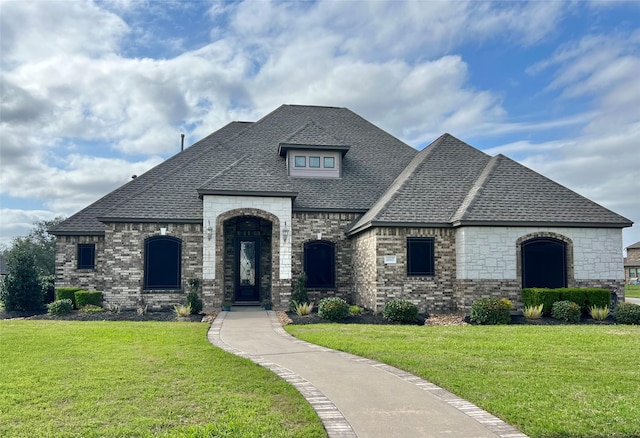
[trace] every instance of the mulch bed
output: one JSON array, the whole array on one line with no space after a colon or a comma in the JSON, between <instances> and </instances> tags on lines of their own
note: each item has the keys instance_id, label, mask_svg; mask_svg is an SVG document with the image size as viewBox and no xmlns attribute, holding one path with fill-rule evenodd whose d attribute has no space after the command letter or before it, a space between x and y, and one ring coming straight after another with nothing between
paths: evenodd
<instances>
[{"instance_id":1,"label":"mulch bed","mask_svg":"<svg viewBox=\"0 0 640 438\"><path fill-rule=\"evenodd\" d=\"M177 321L174 311L150 311L139 315L137 311L123 310L117 313L108 311L100 312L84 312L76 310L67 315L50 315L40 312L14 312L0 311L0 319L12 319L19 318L37 320L59 320L82 321ZM190 315L186 321L199 322L212 322L215 318L215 314L209 314L205 315L199 314L197 315Z\"/></svg>"}]
</instances>

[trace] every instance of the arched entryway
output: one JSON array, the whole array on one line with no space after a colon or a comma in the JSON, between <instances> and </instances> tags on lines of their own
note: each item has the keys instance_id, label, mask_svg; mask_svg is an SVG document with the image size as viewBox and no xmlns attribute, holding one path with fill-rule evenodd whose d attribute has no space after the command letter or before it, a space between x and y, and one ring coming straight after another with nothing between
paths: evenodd
<instances>
[{"instance_id":1,"label":"arched entryway","mask_svg":"<svg viewBox=\"0 0 640 438\"><path fill-rule=\"evenodd\" d=\"M224 280L225 300L229 300L239 304L258 304L270 295L271 287L272 243L272 222L263 218L252 216L237 216L224 221Z\"/></svg>"},{"instance_id":2,"label":"arched entryway","mask_svg":"<svg viewBox=\"0 0 640 438\"><path fill-rule=\"evenodd\" d=\"M522 285L523 288L541 287L550 288L556 288L567 287L567 246L565 242L561 240L547 237L537 237L522 242L521 249Z\"/></svg>"}]
</instances>

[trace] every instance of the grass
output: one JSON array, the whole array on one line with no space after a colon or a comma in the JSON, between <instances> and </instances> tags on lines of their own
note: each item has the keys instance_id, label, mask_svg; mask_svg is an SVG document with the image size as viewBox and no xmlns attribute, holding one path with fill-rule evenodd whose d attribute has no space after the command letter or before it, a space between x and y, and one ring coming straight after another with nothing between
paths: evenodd
<instances>
[{"instance_id":1,"label":"grass","mask_svg":"<svg viewBox=\"0 0 640 438\"><path fill-rule=\"evenodd\" d=\"M400 368L422 377L472 402L520 429L533 438L554 437L640 437L640 371L640 327L611 325L591 326L472 326L438 327L340 325L287 326L288 332L304 340L377 360Z\"/></svg>"},{"instance_id":2,"label":"grass","mask_svg":"<svg viewBox=\"0 0 640 438\"><path fill-rule=\"evenodd\" d=\"M625 285L625 297L640 298L640 285Z\"/></svg>"},{"instance_id":3,"label":"grass","mask_svg":"<svg viewBox=\"0 0 640 438\"><path fill-rule=\"evenodd\" d=\"M325 437L325 432L317 415L297 391L272 373L248 361L213 347L206 339L208 325L197 323L138 322L89 322L6 320L0 322L0 436L99 437Z\"/></svg>"}]
</instances>

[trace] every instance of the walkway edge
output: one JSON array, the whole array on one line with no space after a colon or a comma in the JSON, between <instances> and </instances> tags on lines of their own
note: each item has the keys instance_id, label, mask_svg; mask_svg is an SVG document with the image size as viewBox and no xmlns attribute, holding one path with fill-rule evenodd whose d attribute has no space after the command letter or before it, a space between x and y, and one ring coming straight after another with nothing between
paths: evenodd
<instances>
[{"instance_id":1,"label":"walkway edge","mask_svg":"<svg viewBox=\"0 0 640 438\"><path fill-rule=\"evenodd\" d=\"M529 438L528 436L502 420L475 405L436 385L419 377L398 368L370 359L365 358L348 353L335 350L314 344L298 339L286 332L279 321L276 312L269 310L269 316L274 331L281 336L290 338L294 342L301 345L305 345L311 348L330 353L337 354L347 359L361 363L367 364L385 371L432 394L474 420L480 423L486 428L497 435L502 438Z\"/></svg>"},{"instance_id":2,"label":"walkway edge","mask_svg":"<svg viewBox=\"0 0 640 438\"><path fill-rule=\"evenodd\" d=\"M221 327L228 312L220 312L212 323L207 336L210 343L230 353L248 359L261 366L270 370L296 388L317 413L327 433L330 438L357 438L356 434L349 423L335 404L311 383L290 370L280 366L258 355L252 355L232 347L222 340L220 334ZM299 341L285 332L279 322L274 311L267 311L273 330L281 336L290 336L293 340Z\"/></svg>"}]
</instances>

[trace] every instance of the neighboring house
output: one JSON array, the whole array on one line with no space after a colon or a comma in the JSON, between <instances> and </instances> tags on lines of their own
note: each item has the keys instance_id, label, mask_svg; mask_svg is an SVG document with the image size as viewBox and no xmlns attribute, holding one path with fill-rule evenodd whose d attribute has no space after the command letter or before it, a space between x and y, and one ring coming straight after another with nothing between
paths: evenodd
<instances>
[{"instance_id":1,"label":"neighboring house","mask_svg":"<svg viewBox=\"0 0 640 438\"><path fill-rule=\"evenodd\" d=\"M316 304L321 297L337 296L377 311L390 299L405 298L430 311L467 310L475 299L486 296L505 296L520 306L522 286L584 286L609 288L623 298L622 229L633 223L504 156L491 157L446 133L420 152L344 108L284 105L255 123L233 122L102 198L49 231L57 236L56 286L78 286L104 291L105 301L131 307L143 302L155 308L184 301L189 277L200 277L206 306L219 306L223 300L252 305L270 297L276 306L289 305L292 285L301 272L306 272L309 292Z\"/></svg>"},{"instance_id":2,"label":"neighboring house","mask_svg":"<svg viewBox=\"0 0 640 438\"><path fill-rule=\"evenodd\" d=\"M640 241L633 244L626 248L627 256L624 260L625 282L627 284L640 284Z\"/></svg>"},{"instance_id":3,"label":"neighboring house","mask_svg":"<svg viewBox=\"0 0 640 438\"><path fill-rule=\"evenodd\" d=\"M0 253L0 280L4 278L7 274L8 272L5 254L4 253Z\"/></svg>"}]
</instances>

